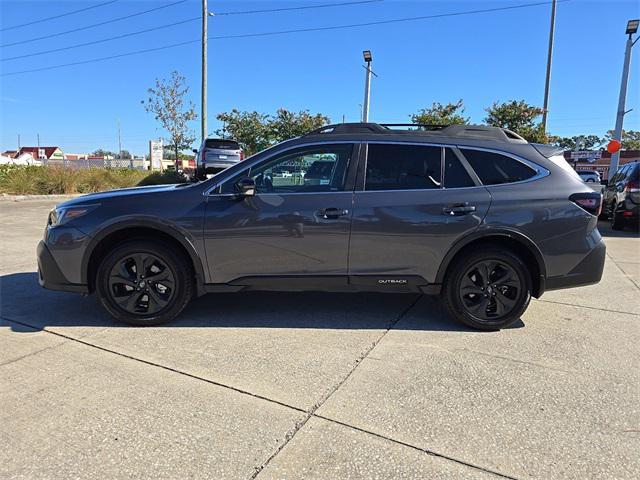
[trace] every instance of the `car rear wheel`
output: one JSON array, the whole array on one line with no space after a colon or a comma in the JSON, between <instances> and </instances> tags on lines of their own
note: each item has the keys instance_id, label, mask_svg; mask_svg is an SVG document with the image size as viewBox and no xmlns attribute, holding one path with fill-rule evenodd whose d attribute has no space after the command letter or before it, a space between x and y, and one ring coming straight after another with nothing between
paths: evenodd
<instances>
[{"instance_id":1,"label":"car rear wheel","mask_svg":"<svg viewBox=\"0 0 640 480\"><path fill-rule=\"evenodd\" d=\"M519 257L509 251L495 248L488 248L476 253L469 252L456 260L446 278L443 292L444 302L450 314L459 321L470 327L483 330L497 330L507 327L519 319L528 306L531 296L531 278L527 267Z\"/></svg>"},{"instance_id":2,"label":"car rear wheel","mask_svg":"<svg viewBox=\"0 0 640 480\"><path fill-rule=\"evenodd\" d=\"M161 243L141 240L124 243L118 246L103 259L98 270L96 288L99 300L104 307L116 320L135 325L155 325L165 323L173 319L185 308L193 294L193 276L186 260L183 256Z\"/></svg>"}]
</instances>

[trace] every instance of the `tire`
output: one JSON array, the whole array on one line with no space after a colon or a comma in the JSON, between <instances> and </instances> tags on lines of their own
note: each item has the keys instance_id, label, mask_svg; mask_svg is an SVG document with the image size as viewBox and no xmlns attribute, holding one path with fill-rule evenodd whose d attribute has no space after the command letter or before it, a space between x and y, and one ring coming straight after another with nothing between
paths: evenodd
<instances>
[{"instance_id":1,"label":"tire","mask_svg":"<svg viewBox=\"0 0 640 480\"><path fill-rule=\"evenodd\" d=\"M516 322L528 307L531 297L531 273L520 257L508 250L490 247L475 252L470 251L455 259L446 276L442 295L444 303L450 315L467 326L480 330L491 331L500 330ZM490 282L484 282L485 275L479 273L483 268L476 269L476 265L488 265ZM509 308L505 309L506 304Z\"/></svg>"},{"instance_id":2,"label":"tire","mask_svg":"<svg viewBox=\"0 0 640 480\"><path fill-rule=\"evenodd\" d=\"M589 178L585 181L588 183L590 182L593 183L596 181L592 178Z\"/></svg>"},{"instance_id":3,"label":"tire","mask_svg":"<svg viewBox=\"0 0 640 480\"><path fill-rule=\"evenodd\" d=\"M96 291L100 302L110 315L119 321L133 325L146 326L163 324L172 320L179 315L192 298L194 289L194 276L190 264L186 258L174 249L160 242L145 240L133 240L116 246L102 261L98 269L96 280ZM142 273L138 274L139 265Z\"/></svg>"},{"instance_id":4,"label":"tire","mask_svg":"<svg viewBox=\"0 0 640 480\"><path fill-rule=\"evenodd\" d=\"M616 205L614 201L611 207L611 212L610 216L611 224L611 228L614 230L624 230L624 219L621 213L616 212Z\"/></svg>"}]
</instances>

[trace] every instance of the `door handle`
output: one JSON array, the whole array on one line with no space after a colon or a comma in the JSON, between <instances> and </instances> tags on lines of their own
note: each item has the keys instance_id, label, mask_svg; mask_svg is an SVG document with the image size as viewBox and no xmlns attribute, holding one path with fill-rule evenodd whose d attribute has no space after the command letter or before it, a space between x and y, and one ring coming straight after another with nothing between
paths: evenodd
<instances>
[{"instance_id":1,"label":"door handle","mask_svg":"<svg viewBox=\"0 0 640 480\"><path fill-rule=\"evenodd\" d=\"M336 219L342 216L348 215L349 211L345 209L333 208L327 208L325 209L321 209L318 213L322 218L327 219Z\"/></svg>"},{"instance_id":2,"label":"door handle","mask_svg":"<svg viewBox=\"0 0 640 480\"><path fill-rule=\"evenodd\" d=\"M476 206L470 205L466 202L464 203L454 204L444 207L442 211L444 215L453 216L460 216L475 212L476 210Z\"/></svg>"}]
</instances>

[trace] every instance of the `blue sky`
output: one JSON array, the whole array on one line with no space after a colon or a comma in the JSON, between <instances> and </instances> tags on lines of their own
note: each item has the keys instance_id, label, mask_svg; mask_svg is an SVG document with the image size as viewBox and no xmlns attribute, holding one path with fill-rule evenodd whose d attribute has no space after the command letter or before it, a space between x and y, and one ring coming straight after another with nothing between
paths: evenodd
<instances>
[{"instance_id":1,"label":"blue sky","mask_svg":"<svg viewBox=\"0 0 640 480\"><path fill-rule=\"evenodd\" d=\"M372 85L371 120L381 122L407 122L411 113L434 102L464 101L471 121L482 122L485 107L497 100L521 99L542 106L548 35L550 4L518 9L356 28L249 38L209 40L209 131L219 127L215 114L234 108L272 113L279 107L325 113L335 121L358 121L363 93L362 49L372 49L376 74ZM148 140L163 134L154 120L139 104L157 77L167 77L174 68L187 77L193 102L199 111L200 46L196 44L105 61L0 78L0 149L16 148L18 133L23 145L35 145L39 133L41 145L59 145L66 153L87 152L100 148L117 150L117 120L121 123L123 148L139 154L146 153ZM570 0L558 4L548 131L557 135L599 134L613 128L621 75L627 19L640 17L638 1ZM262 14L212 17L209 21L210 37L338 25L528 4L537 0L467 1L424 0L420 1L387 0L368 4ZM201 31L198 20L173 27L96 45L0 63L1 74L91 59L198 39ZM82 31L0 49L2 59L88 42L199 16L202 2L193 0L144 15ZM77 28L178 1L122 0L80 13L0 33L1 45ZM0 0L0 29L106 2ZM221 12L335 3L341 0L225 1L209 0L209 10ZM639 52L635 51L626 107L635 109L625 117L625 129L640 129ZM199 133L199 124L194 121L193 130Z\"/></svg>"}]
</instances>

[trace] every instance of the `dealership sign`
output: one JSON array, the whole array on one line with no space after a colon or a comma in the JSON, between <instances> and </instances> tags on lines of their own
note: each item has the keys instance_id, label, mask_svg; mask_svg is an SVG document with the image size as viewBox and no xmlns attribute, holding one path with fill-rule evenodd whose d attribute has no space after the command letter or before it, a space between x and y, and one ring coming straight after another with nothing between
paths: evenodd
<instances>
[{"instance_id":1,"label":"dealership sign","mask_svg":"<svg viewBox=\"0 0 640 480\"><path fill-rule=\"evenodd\" d=\"M599 151L571 151L571 159L575 161L581 160L585 160L590 163L592 163L601 158L603 152Z\"/></svg>"},{"instance_id":2,"label":"dealership sign","mask_svg":"<svg viewBox=\"0 0 640 480\"><path fill-rule=\"evenodd\" d=\"M162 168L163 149L163 145L162 141L153 141L153 140L149 142L150 153L150 157L151 169L153 170L157 169L161 170Z\"/></svg>"}]
</instances>

